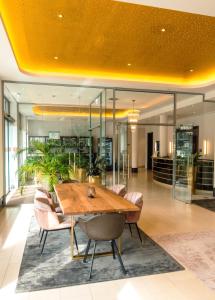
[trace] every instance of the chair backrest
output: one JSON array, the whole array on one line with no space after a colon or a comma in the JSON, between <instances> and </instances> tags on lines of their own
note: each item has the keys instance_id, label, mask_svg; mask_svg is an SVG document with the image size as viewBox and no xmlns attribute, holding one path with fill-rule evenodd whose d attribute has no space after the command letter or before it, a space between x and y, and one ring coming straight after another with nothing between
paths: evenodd
<instances>
[{"instance_id":1,"label":"chair backrest","mask_svg":"<svg viewBox=\"0 0 215 300\"><path fill-rule=\"evenodd\" d=\"M114 239L116 239L120 237L123 231L125 222L125 214L113 213L111 214L105 214L96 216L86 221L86 232L89 238L95 240L99 240L108 241Z\"/></svg>"},{"instance_id":2,"label":"chair backrest","mask_svg":"<svg viewBox=\"0 0 215 300\"><path fill-rule=\"evenodd\" d=\"M46 195L46 197L51 198L51 195L45 188L39 187L38 186L37 191L38 191Z\"/></svg>"},{"instance_id":3,"label":"chair backrest","mask_svg":"<svg viewBox=\"0 0 215 300\"><path fill-rule=\"evenodd\" d=\"M49 203L48 199L42 198L34 198L34 207L40 209L44 211L53 211L53 210Z\"/></svg>"},{"instance_id":4,"label":"chair backrest","mask_svg":"<svg viewBox=\"0 0 215 300\"><path fill-rule=\"evenodd\" d=\"M142 193L138 192L129 192L123 197L126 199L131 202L138 207L139 207L140 210L136 212L128 212L126 215L126 222L133 223L139 222L138 221L139 219L141 214L141 210L143 205Z\"/></svg>"},{"instance_id":5,"label":"chair backrest","mask_svg":"<svg viewBox=\"0 0 215 300\"><path fill-rule=\"evenodd\" d=\"M115 184L117 185L113 185L110 189L115 193L123 197L126 193L126 186L121 184Z\"/></svg>"},{"instance_id":6,"label":"chair backrest","mask_svg":"<svg viewBox=\"0 0 215 300\"><path fill-rule=\"evenodd\" d=\"M52 199L47 196L47 194L40 190L37 190L34 197L34 203L38 209L39 208L40 208L44 210L50 210L55 211Z\"/></svg>"},{"instance_id":7,"label":"chair backrest","mask_svg":"<svg viewBox=\"0 0 215 300\"><path fill-rule=\"evenodd\" d=\"M128 192L130 193L126 193L124 197L126 199L135 205L139 206L137 207L141 206L142 207L143 202L142 195L143 197L142 193L138 192Z\"/></svg>"},{"instance_id":8,"label":"chair backrest","mask_svg":"<svg viewBox=\"0 0 215 300\"><path fill-rule=\"evenodd\" d=\"M40 228L41 228L44 230L50 230L56 228L59 224L59 220L57 215L55 212L42 210L38 208L35 207L34 210L35 216L38 224Z\"/></svg>"}]
</instances>

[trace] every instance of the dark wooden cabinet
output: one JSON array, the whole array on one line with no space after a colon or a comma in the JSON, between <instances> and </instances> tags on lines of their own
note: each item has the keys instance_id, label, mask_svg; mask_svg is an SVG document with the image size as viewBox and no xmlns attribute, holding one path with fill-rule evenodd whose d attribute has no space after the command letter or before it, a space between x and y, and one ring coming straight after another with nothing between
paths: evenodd
<instances>
[{"instance_id":1,"label":"dark wooden cabinet","mask_svg":"<svg viewBox=\"0 0 215 300\"><path fill-rule=\"evenodd\" d=\"M212 160L200 159L202 160L198 160L197 165L197 170L195 188L198 190L213 191L213 185L214 167L214 161Z\"/></svg>"},{"instance_id":2,"label":"dark wooden cabinet","mask_svg":"<svg viewBox=\"0 0 215 300\"><path fill-rule=\"evenodd\" d=\"M158 158L153 158L153 179L162 183L169 184L167 185L172 185L173 177L173 161L172 159Z\"/></svg>"}]
</instances>

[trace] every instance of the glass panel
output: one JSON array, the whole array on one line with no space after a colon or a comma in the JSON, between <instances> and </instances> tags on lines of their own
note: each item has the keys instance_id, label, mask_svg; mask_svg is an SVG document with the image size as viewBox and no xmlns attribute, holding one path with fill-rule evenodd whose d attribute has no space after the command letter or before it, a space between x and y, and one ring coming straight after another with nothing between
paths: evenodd
<instances>
[{"instance_id":1,"label":"glass panel","mask_svg":"<svg viewBox=\"0 0 215 300\"><path fill-rule=\"evenodd\" d=\"M187 203L190 203L192 198L193 180L193 170L194 172L193 163L193 141L194 131L192 126L188 126L184 125L176 129L176 162L175 160L176 165L175 170L176 174L175 181L175 197L177 200L181 200Z\"/></svg>"},{"instance_id":2,"label":"glass panel","mask_svg":"<svg viewBox=\"0 0 215 300\"><path fill-rule=\"evenodd\" d=\"M117 132L118 152L118 158L117 162L118 167L117 174L117 182L118 184L122 184L127 186L129 175L129 161L128 146L127 148L128 142L128 128L127 124L118 124L117 128Z\"/></svg>"},{"instance_id":3,"label":"glass panel","mask_svg":"<svg viewBox=\"0 0 215 300\"><path fill-rule=\"evenodd\" d=\"M110 167L110 163L108 149L109 144L106 138L106 116L105 112L106 106L106 93L104 89L90 104L90 108L89 133L91 137L90 150L90 168L93 178L91 178L93 181L100 180L102 185L106 185L106 168ZM94 140L92 143L92 136ZM96 177L100 177L97 180Z\"/></svg>"},{"instance_id":4,"label":"glass panel","mask_svg":"<svg viewBox=\"0 0 215 300\"><path fill-rule=\"evenodd\" d=\"M10 180L9 173L9 121L5 120L5 126L4 124L5 130L5 176L6 184L5 182L6 186L6 195L10 190L10 182L9 178Z\"/></svg>"}]
</instances>

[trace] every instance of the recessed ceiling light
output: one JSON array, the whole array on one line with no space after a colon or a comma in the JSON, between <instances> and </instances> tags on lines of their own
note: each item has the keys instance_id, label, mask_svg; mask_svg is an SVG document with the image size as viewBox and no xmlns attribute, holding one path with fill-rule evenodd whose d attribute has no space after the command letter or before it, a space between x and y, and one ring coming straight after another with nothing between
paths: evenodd
<instances>
[{"instance_id":1,"label":"recessed ceiling light","mask_svg":"<svg viewBox=\"0 0 215 300\"><path fill-rule=\"evenodd\" d=\"M129 63L126 65L130 67L131 65L131 63Z\"/></svg>"},{"instance_id":2,"label":"recessed ceiling light","mask_svg":"<svg viewBox=\"0 0 215 300\"><path fill-rule=\"evenodd\" d=\"M63 16L60 12L58 15L58 18L62 19L63 17Z\"/></svg>"},{"instance_id":3,"label":"recessed ceiling light","mask_svg":"<svg viewBox=\"0 0 215 300\"><path fill-rule=\"evenodd\" d=\"M58 56L54 56L54 59L57 60L58 60Z\"/></svg>"},{"instance_id":4,"label":"recessed ceiling light","mask_svg":"<svg viewBox=\"0 0 215 300\"><path fill-rule=\"evenodd\" d=\"M191 73L195 71L192 69L189 70Z\"/></svg>"},{"instance_id":5,"label":"recessed ceiling light","mask_svg":"<svg viewBox=\"0 0 215 300\"><path fill-rule=\"evenodd\" d=\"M163 28L162 27L161 32L165 32L166 30L167 29Z\"/></svg>"}]
</instances>

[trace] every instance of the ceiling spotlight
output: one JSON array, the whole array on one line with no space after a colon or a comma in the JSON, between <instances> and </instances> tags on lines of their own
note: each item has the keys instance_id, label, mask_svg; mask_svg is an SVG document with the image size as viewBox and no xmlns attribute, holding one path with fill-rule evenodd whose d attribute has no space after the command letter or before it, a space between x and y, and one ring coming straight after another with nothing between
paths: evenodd
<instances>
[{"instance_id":1,"label":"ceiling spotlight","mask_svg":"<svg viewBox=\"0 0 215 300\"><path fill-rule=\"evenodd\" d=\"M63 16L60 12L58 15L58 18L62 19L63 17Z\"/></svg>"},{"instance_id":2,"label":"ceiling spotlight","mask_svg":"<svg viewBox=\"0 0 215 300\"><path fill-rule=\"evenodd\" d=\"M126 65L130 67L131 65L131 63L129 63Z\"/></svg>"},{"instance_id":3,"label":"ceiling spotlight","mask_svg":"<svg viewBox=\"0 0 215 300\"><path fill-rule=\"evenodd\" d=\"M192 69L188 70L192 73L194 70Z\"/></svg>"},{"instance_id":4,"label":"ceiling spotlight","mask_svg":"<svg viewBox=\"0 0 215 300\"><path fill-rule=\"evenodd\" d=\"M58 60L58 56L54 56L54 59L57 60Z\"/></svg>"},{"instance_id":5,"label":"ceiling spotlight","mask_svg":"<svg viewBox=\"0 0 215 300\"><path fill-rule=\"evenodd\" d=\"M163 28L162 27L161 32L165 32L166 30L167 29Z\"/></svg>"}]
</instances>

